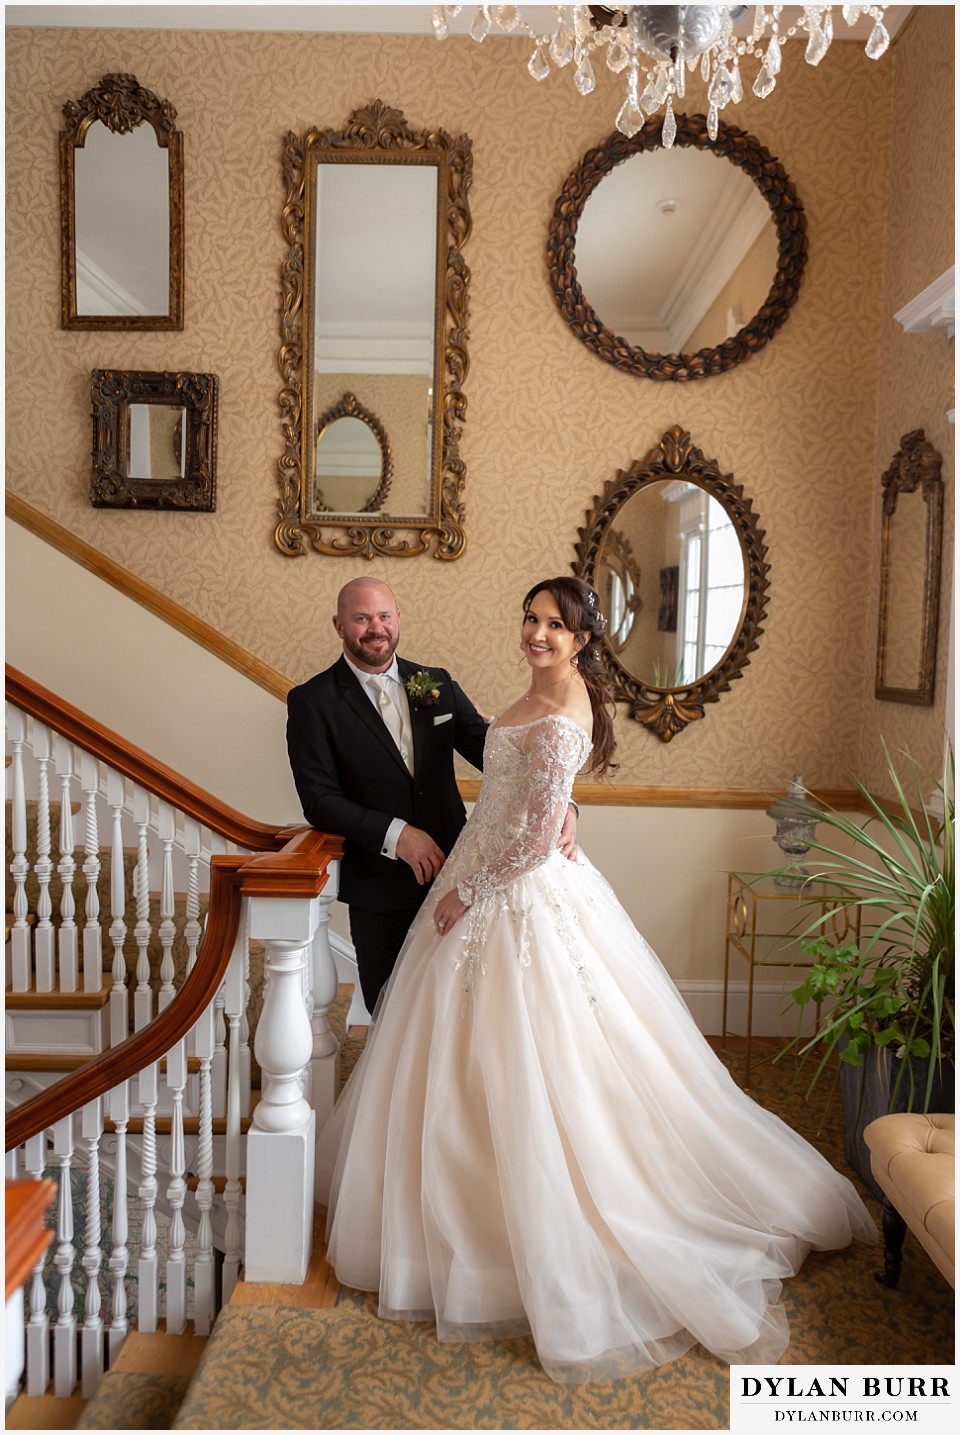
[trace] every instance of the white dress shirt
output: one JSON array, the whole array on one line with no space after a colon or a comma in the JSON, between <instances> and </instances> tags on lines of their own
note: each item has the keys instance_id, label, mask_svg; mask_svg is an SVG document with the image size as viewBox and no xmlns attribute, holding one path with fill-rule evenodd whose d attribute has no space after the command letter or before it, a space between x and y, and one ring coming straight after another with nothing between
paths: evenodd
<instances>
[{"instance_id":1,"label":"white dress shirt","mask_svg":"<svg viewBox=\"0 0 960 1435\"><path fill-rule=\"evenodd\" d=\"M387 690L396 706L408 731L412 732L411 720L407 695L400 679L398 663L395 654L391 666L384 673L372 674L358 667L345 651L343 655L348 666L357 679L380 719L377 685L369 680L375 677L388 679ZM397 817L392 820L385 835L380 854L392 860L397 860L397 843L400 835L407 824L405 819Z\"/></svg>"}]
</instances>

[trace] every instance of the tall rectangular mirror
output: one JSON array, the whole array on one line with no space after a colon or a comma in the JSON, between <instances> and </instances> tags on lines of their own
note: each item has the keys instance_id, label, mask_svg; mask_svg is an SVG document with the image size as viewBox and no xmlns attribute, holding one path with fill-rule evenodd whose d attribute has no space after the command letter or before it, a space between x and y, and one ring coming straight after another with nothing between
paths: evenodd
<instances>
[{"instance_id":1,"label":"tall rectangular mirror","mask_svg":"<svg viewBox=\"0 0 960 1435\"><path fill-rule=\"evenodd\" d=\"M882 477L881 582L875 696L881 700L929 706L933 704L939 610L942 533L942 499L941 456L926 439L922 429L905 435L892 463Z\"/></svg>"},{"instance_id":2,"label":"tall rectangular mirror","mask_svg":"<svg viewBox=\"0 0 960 1435\"><path fill-rule=\"evenodd\" d=\"M471 228L467 197L473 164L469 139L409 129L401 113L377 102L353 115L344 132L314 130L285 138L284 165L287 199L281 222L291 250L283 269L280 365L285 384L280 396L285 448L279 467L280 497L276 542L282 553L294 556L311 549L330 555L459 557L464 548L460 430L466 404L462 388L467 369L467 269L460 252Z\"/></svg>"}]
</instances>

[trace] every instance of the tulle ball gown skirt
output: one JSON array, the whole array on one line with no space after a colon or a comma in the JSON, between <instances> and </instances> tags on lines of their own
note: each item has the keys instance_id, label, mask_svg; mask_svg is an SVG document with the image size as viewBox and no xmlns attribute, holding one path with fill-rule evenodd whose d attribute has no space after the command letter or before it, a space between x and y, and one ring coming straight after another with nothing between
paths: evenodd
<instances>
[{"instance_id":1,"label":"tulle ball gown skirt","mask_svg":"<svg viewBox=\"0 0 960 1435\"><path fill-rule=\"evenodd\" d=\"M789 1342L779 1284L798 1269L810 1249L830 1250L876 1233L855 1188L792 1129L742 1094L702 1037L678 992L601 877L582 855L574 867L557 854L506 889L476 903L444 939L433 931L431 899L414 924L367 1045L318 1143L322 1199L328 1204L328 1256L341 1284L378 1293L383 1317L435 1320L441 1341L489 1340L530 1332L543 1367L557 1381L622 1377L677 1357L697 1342L728 1362L775 1361Z\"/></svg>"}]
</instances>

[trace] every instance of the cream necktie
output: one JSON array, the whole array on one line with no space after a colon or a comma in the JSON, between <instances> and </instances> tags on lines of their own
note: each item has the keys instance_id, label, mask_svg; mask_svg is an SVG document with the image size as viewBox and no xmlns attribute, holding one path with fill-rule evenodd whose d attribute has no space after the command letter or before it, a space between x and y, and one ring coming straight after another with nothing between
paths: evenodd
<instances>
[{"instance_id":1,"label":"cream necktie","mask_svg":"<svg viewBox=\"0 0 960 1435\"><path fill-rule=\"evenodd\" d=\"M373 675L370 680L375 687L378 710L388 730L393 738L408 769L412 773L412 755L407 728L398 705L394 702L389 690L389 679L383 675Z\"/></svg>"}]
</instances>

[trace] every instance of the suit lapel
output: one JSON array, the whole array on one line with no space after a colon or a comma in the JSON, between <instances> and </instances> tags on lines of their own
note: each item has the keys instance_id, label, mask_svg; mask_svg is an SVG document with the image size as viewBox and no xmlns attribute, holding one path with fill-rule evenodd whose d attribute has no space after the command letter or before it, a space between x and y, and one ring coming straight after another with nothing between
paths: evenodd
<instances>
[{"instance_id":1,"label":"suit lapel","mask_svg":"<svg viewBox=\"0 0 960 1435\"><path fill-rule=\"evenodd\" d=\"M337 666L337 677L344 698L350 708L372 733L392 758L409 777L408 770L394 740L374 706L351 671L347 667L345 660L341 658Z\"/></svg>"}]
</instances>

